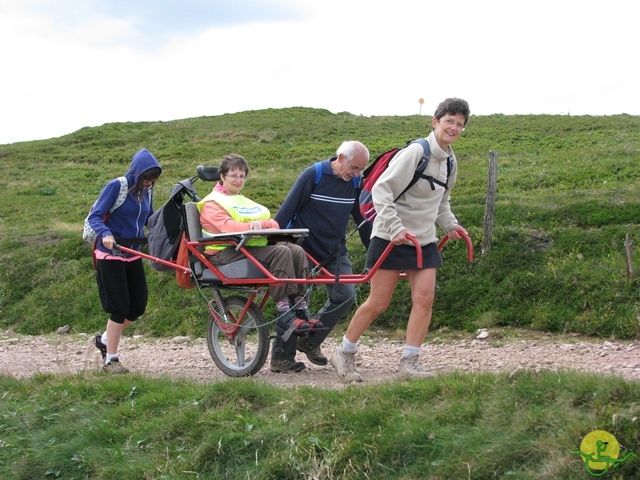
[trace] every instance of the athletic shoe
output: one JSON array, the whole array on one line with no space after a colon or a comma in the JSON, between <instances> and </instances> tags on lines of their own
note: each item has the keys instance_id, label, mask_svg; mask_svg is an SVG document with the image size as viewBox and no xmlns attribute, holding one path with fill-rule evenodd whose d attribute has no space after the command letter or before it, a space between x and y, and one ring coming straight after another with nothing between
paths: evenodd
<instances>
[{"instance_id":1,"label":"athletic shoe","mask_svg":"<svg viewBox=\"0 0 640 480\"><path fill-rule=\"evenodd\" d=\"M398 370L398 375L403 378L423 379L435 377L435 374L422 368L422 366L420 362L419 355L415 355L410 357L403 357L401 358Z\"/></svg>"},{"instance_id":2,"label":"athletic shoe","mask_svg":"<svg viewBox=\"0 0 640 480\"><path fill-rule=\"evenodd\" d=\"M303 362L297 362L291 359L272 359L270 365L270 370L273 372L283 373L294 372L298 372L304 370L306 367Z\"/></svg>"},{"instance_id":3,"label":"athletic shoe","mask_svg":"<svg viewBox=\"0 0 640 480\"><path fill-rule=\"evenodd\" d=\"M338 347L332 355L330 360L338 375L341 381L344 383L362 382L362 378L356 370L355 359L356 352L351 352L345 351L342 347Z\"/></svg>"},{"instance_id":4,"label":"athletic shoe","mask_svg":"<svg viewBox=\"0 0 640 480\"><path fill-rule=\"evenodd\" d=\"M102 342L101 338L101 334L97 335L96 336L94 341L95 347L100 351L103 361L106 357L107 351L107 346Z\"/></svg>"},{"instance_id":5,"label":"athletic shoe","mask_svg":"<svg viewBox=\"0 0 640 480\"><path fill-rule=\"evenodd\" d=\"M112 358L108 363L103 366L103 370L111 374L118 374L129 373L128 369L121 365L118 358Z\"/></svg>"},{"instance_id":6,"label":"athletic shoe","mask_svg":"<svg viewBox=\"0 0 640 480\"><path fill-rule=\"evenodd\" d=\"M328 361L327 357L323 355L320 347L312 344L309 340L308 334L298 338L297 345L297 350L301 352L306 354L307 358L313 363L317 365L327 365Z\"/></svg>"}]
</instances>

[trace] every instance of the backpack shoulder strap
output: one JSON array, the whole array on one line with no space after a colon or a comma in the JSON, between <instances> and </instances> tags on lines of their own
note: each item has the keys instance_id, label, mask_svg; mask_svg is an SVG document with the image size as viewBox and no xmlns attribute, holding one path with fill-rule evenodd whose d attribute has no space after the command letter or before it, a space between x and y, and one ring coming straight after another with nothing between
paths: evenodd
<instances>
[{"instance_id":1,"label":"backpack shoulder strap","mask_svg":"<svg viewBox=\"0 0 640 480\"><path fill-rule=\"evenodd\" d=\"M447 170L446 183L445 188L448 188L448 184L449 178L452 172L453 168L453 161L452 156L449 156L447 159Z\"/></svg>"},{"instance_id":2,"label":"backpack shoulder strap","mask_svg":"<svg viewBox=\"0 0 640 480\"><path fill-rule=\"evenodd\" d=\"M111 213L116 209L120 207L124 202L128 193L128 183L126 177L117 177L120 182L120 190L116 201L113 206L110 210Z\"/></svg>"},{"instance_id":3,"label":"backpack shoulder strap","mask_svg":"<svg viewBox=\"0 0 640 480\"><path fill-rule=\"evenodd\" d=\"M413 142L409 142L407 145L414 143L419 143L423 148L423 155L415 171L412 179L405 189L396 197L395 201L396 201L419 180L426 168L429 160L430 154L430 147L426 139L420 138Z\"/></svg>"},{"instance_id":4,"label":"backpack shoulder strap","mask_svg":"<svg viewBox=\"0 0 640 480\"><path fill-rule=\"evenodd\" d=\"M424 153L423 155L428 159L430 155L430 146L426 138L419 138L412 142L413 143L418 143L423 147Z\"/></svg>"},{"instance_id":5,"label":"backpack shoulder strap","mask_svg":"<svg viewBox=\"0 0 640 480\"><path fill-rule=\"evenodd\" d=\"M416 143L420 143L423 147L425 151L424 157L419 164L416 171L419 177L425 179L430 183L432 190L436 190L434 184L437 184L444 187L446 190L448 187L448 181L453 169L453 161L451 156L447 157L447 170L445 183L443 183L430 176L423 175L429 161L430 153L430 147L426 139L421 138L417 140L416 139Z\"/></svg>"},{"instance_id":6,"label":"backpack shoulder strap","mask_svg":"<svg viewBox=\"0 0 640 480\"><path fill-rule=\"evenodd\" d=\"M430 155L430 146L428 142L425 138L420 138L416 140L415 139L415 143L419 143L423 148L423 156L416 170L423 173L426 168L429 161Z\"/></svg>"},{"instance_id":7,"label":"backpack shoulder strap","mask_svg":"<svg viewBox=\"0 0 640 480\"><path fill-rule=\"evenodd\" d=\"M322 177L322 162L316 162L314 163L315 171L315 180L314 185L317 185L320 181Z\"/></svg>"}]
</instances>

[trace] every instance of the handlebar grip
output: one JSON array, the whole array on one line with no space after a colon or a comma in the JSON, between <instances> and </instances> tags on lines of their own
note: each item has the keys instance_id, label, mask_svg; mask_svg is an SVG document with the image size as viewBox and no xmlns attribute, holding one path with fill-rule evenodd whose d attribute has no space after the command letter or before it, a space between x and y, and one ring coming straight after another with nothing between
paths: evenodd
<instances>
[{"instance_id":1,"label":"handlebar grip","mask_svg":"<svg viewBox=\"0 0 640 480\"><path fill-rule=\"evenodd\" d=\"M148 244L148 237L134 237L130 238L115 238L115 241L117 245L124 246L143 245Z\"/></svg>"}]
</instances>

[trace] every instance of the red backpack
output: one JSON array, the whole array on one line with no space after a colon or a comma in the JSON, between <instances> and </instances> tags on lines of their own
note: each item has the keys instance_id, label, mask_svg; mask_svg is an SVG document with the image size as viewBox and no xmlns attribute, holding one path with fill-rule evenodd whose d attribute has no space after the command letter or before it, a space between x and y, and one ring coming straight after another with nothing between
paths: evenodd
<instances>
[{"instance_id":1,"label":"red backpack","mask_svg":"<svg viewBox=\"0 0 640 480\"><path fill-rule=\"evenodd\" d=\"M376 213L372 197L372 188L382 174L387 168L391 160L402 150L412 143L419 143L423 148L423 156L418 165L412 179L405 189L395 198L394 202L396 201L421 178L429 180L432 190L435 190L435 183L448 189L448 181L452 168L452 160L450 156L447 160L447 176L445 184L430 176L423 175L429 161L430 153L430 148L426 138L420 138L414 141L410 141L403 147L394 148L378 156L374 161L362 174L361 191L359 197L359 201L360 211L365 220L371 222L375 218Z\"/></svg>"}]
</instances>

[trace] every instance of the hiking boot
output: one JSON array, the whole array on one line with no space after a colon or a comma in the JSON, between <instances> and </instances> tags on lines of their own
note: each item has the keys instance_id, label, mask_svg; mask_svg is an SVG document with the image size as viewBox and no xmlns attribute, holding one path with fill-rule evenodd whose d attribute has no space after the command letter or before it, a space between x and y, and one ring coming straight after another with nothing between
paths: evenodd
<instances>
[{"instance_id":1,"label":"hiking boot","mask_svg":"<svg viewBox=\"0 0 640 480\"><path fill-rule=\"evenodd\" d=\"M111 374L116 374L129 373L129 370L120 363L118 358L112 358L108 363L103 366L103 370Z\"/></svg>"},{"instance_id":2,"label":"hiking boot","mask_svg":"<svg viewBox=\"0 0 640 480\"><path fill-rule=\"evenodd\" d=\"M338 347L332 355L330 360L338 375L341 381L344 383L362 382L362 378L356 370L355 359L356 352L347 352L342 347Z\"/></svg>"},{"instance_id":3,"label":"hiking boot","mask_svg":"<svg viewBox=\"0 0 640 480\"><path fill-rule=\"evenodd\" d=\"M309 340L308 334L298 338L296 349L299 351L306 354L307 358L313 363L317 365L327 365L328 361L327 357L323 355L320 347L312 344Z\"/></svg>"},{"instance_id":4,"label":"hiking boot","mask_svg":"<svg viewBox=\"0 0 640 480\"><path fill-rule=\"evenodd\" d=\"M106 357L107 351L107 347L101 340L102 334L97 334L94 340L95 347L100 351L103 361Z\"/></svg>"},{"instance_id":5,"label":"hiking boot","mask_svg":"<svg viewBox=\"0 0 640 480\"><path fill-rule=\"evenodd\" d=\"M272 359L270 365L270 370L273 372L283 373L294 372L298 372L303 370L306 368L304 362L297 362L292 359Z\"/></svg>"},{"instance_id":6,"label":"hiking boot","mask_svg":"<svg viewBox=\"0 0 640 480\"><path fill-rule=\"evenodd\" d=\"M398 369L398 375L403 378L410 379L410 378L417 379L435 378L435 374L422 368L418 354L410 357L402 357Z\"/></svg>"}]
</instances>

